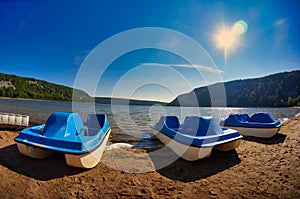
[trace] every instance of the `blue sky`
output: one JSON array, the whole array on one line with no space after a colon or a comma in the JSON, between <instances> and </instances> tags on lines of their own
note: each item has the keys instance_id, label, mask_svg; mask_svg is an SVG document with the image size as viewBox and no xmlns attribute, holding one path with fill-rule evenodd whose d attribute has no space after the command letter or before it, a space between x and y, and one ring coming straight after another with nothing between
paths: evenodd
<instances>
[{"instance_id":1,"label":"blue sky","mask_svg":"<svg viewBox=\"0 0 300 199\"><path fill-rule=\"evenodd\" d=\"M85 85L75 85L92 95L127 97L142 99L169 101L177 95L182 93L189 92L192 88L216 82L253 77L259 77L278 72L300 69L300 29L299 25L300 13L300 1L289 0L285 1L276 0L268 1L230 1L142 1L136 0L120 1L0 1L0 72L35 78L69 86L73 86L78 71L86 57L102 42L119 33L136 28L151 27L165 28L179 32L195 40L205 50L199 56L199 71L195 70L185 58L173 53L157 49L140 49L121 55L108 66L97 84L96 91ZM241 20L246 23L247 27L243 34L234 35L234 45L228 44L227 48L221 46L219 38L223 30L232 30L233 24ZM172 43L172 38L168 38L168 42Z\"/></svg>"}]
</instances>

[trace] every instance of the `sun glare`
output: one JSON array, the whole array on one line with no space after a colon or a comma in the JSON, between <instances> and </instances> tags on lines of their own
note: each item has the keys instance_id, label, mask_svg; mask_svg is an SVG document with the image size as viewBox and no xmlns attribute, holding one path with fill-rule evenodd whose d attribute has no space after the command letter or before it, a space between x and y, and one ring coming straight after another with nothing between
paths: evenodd
<instances>
[{"instance_id":1,"label":"sun glare","mask_svg":"<svg viewBox=\"0 0 300 199\"><path fill-rule=\"evenodd\" d=\"M217 36L217 44L219 47L228 48L233 47L237 39L236 35L231 31L226 30L222 30Z\"/></svg>"},{"instance_id":2,"label":"sun glare","mask_svg":"<svg viewBox=\"0 0 300 199\"><path fill-rule=\"evenodd\" d=\"M227 54L229 50L232 50L236 48L240 41L240 36L245 33L247 32L247 30L248 26L246 22L242 20L235 22L232 27L226 27L224 26L218 30L214 37L217 48L225 49L224 50L224 55L225 61L227 58Z\"/></svg>"}]
</instances>

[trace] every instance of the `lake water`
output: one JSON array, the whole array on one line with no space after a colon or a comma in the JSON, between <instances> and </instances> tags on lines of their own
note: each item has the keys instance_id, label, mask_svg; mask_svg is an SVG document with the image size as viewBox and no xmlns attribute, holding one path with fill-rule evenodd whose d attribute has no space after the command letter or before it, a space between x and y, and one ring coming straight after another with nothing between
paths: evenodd
<instances>
[{"instance_id":1,"label":"lake water","mask_svg":"<svg viewBox=\"0 0 300 199\"><path fill-rule=\"evenodd\" d=\"M182 122L185 116L197 115L206 116L212 116L220 121L226 119L230 113L245 113L251 115L257 112L268 112L275 119L284 120L295 116L300 113L300 108L254 108L208 107L169 107L157 105L151 106L133 106L121 105L87 104L79 103L73 104L69 102L51 102L45 101L23 100L0 99L0 112L15 113L29 115L31 124L39 124L44 123L53 112L60 111L69 111L78 112L84 121L88 113L100 113L107 114L112 128L112 131L120 135L116 135L113 137L113 141L118 142L116 141L129 142L129 138L131 142L139 142L141 147L147 148L157 144L152 136L155 132L150 126L158 121L161 115L175 115L179 117Z\"/></svg>"}]
</instances>

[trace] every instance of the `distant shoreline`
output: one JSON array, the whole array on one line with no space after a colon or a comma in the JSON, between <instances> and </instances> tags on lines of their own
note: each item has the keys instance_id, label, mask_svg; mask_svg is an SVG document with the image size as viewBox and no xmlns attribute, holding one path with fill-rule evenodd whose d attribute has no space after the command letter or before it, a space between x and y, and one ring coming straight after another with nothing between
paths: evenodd
<instances>
[{"instance_id":1,"label":"distant shoreline","mask_svg":"<svg viewBox=\"0 0 300 199\"><path fill-rule=\"evenodd\" d=\"M40 101L59 102L73 102L73 100L79 103L91 104L95 103L100 104L108 104L131 105L138 105L151 106L155 104L164 106L187 107L211 107L211 98L209 90L216 89L217 92L220 86L225 88L226 96L222 103L213 103L216 105L229 107L254 108L266 108L299 107L299 88L292 85L285 86L283 83L288 81L295 82L299 82L300 78L300 70L293 70L295 71L276 73L263 77L229 81L227 82L222 82L195 88L188 93L184 93L179 95L170 102L166 102L140 99L130 99L114 97L92 97L87 93L85 91L62 85L55 84L47 81L0 73L1 84L0 88L10 85L9 88L2 91L2 95L4 99L28 100ZM192 99L194 98L193 93L196 94L197 104L194 103ZM153 97L158 93L152 93ZM17 97L12 99L11 96ZM280 86L277 82L281 82ZM275 93L274 87L277 89ZM218 99L216 102L223 99Z\"/></svg>"},{"instance_id":2,"label":"distant shoreline","mask_svg":"<svg viewBox=\"0 0 300 199\"><path fill-rule=\"evenodd\" d=\"M49 100L38 99L24 98L14 98L4 97L0 97L0 99L14 100L18 100L22 101L20 100L29 101L34 101L49 102L73 102L71 101L63 101Z\"/></svg>"},{"instance_id":3,"label":"distant shoreline","mask_svg":"<svg viewBox=\"0 0 300 199\"><path fill-rule=\"evenodd\" d=\"M4 97L0 97L0 99L13 100L18 100L31 101L48 102L54 102L69 103L73 103L73 101L66 101L48 100L39 99L23 98L14 98ZM242 107L234 106L216 107L208 107L202 106L198 108L300 108L300 106L282 107ZM111 103L103 103L93 102L95 103L89 102L85 102L75 101L75 103L88 104L100 104L111 105ZM117 105L127 105L148 106L152 106L148 104L114 104ZM190 107L194 107L192 106L170 106L168 107ZM125 100L131 100L129 99L122 99ZM148 101L151 102L156 102L154 101ZM166 106L169 106L167 104L166 103ZM118 99L117 97L116 99ZM138 99L137 101L139 101Z\"/></svg>"}]
</instances>

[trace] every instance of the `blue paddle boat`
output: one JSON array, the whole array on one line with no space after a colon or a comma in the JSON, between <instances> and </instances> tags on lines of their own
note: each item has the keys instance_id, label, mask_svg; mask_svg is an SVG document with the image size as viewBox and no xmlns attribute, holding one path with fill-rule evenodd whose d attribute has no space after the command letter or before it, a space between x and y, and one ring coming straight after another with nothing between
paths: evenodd
<instances>
[{"instance_id":1,"label":"blue paddle boat","mask_svg":"<svg viewBox=\"0 0 300 199\"><path fill-rule=\"evenodd\" d=\"M160 118L159 122L152 127L153 128L158 131L156 137L178 155L187 160L192 161L204 158L210 156L211 152L213 148L223 151L227 151L232 150L239 146L242 136L235 130L224 128L222 129L214 118L210 117L198 117L196 116L186 117L183 124L180 124L178 118L175 116L164 116Z\"/></svg>"},{"instance_id":2,"label":"blue paddle boat","mask_svg":"<svg viewBox=\"0 0 300 199\"><path fill-rule=\"evenodd\" d=\"M89 114L85 124L77 113L67 112L54 112L47 120L46 124L36 126L25 129L15 138L19 152L24 155L34 158L40 159L49 156L54 151L65 153L65 156L67 165L82 168L91 168L96 166L99 162L101 158L111 131L110 125L106 115L102 114Z\"/></svg>"},{"instance_id":3,"label":"blue paddle boat","mask_svg":"<svg viewBox=\"0 0 300 199\"><path fill-rule=\"evenodd\" d=\"M275 120L267 113L256 113L250 117L246 114L231 114L224 122L223 126L225 127L234 129L240 132L242 135L247 136L251 136L265 138L269 138L273 136L279 131L281 125L281 121Z\"/></svg>"}]
</instances>

